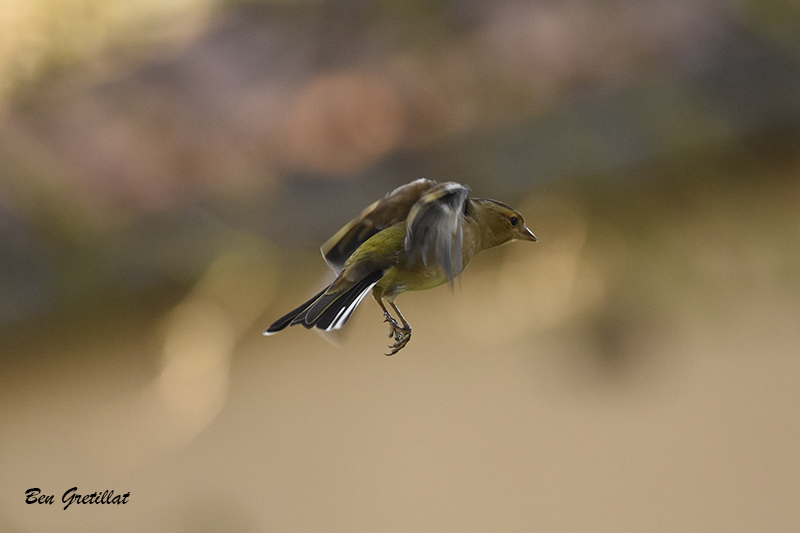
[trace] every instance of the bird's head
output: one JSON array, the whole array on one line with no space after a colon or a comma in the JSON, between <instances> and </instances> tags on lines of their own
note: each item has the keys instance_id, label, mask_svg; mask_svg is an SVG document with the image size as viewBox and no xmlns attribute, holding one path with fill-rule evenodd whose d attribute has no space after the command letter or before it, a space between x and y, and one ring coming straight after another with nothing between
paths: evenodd
<instances>
[{"instance_id":1,"label":"bird's head","mask_svg":"<svg viewBox=\"0 0 800 533\"><path fill-rule=\"evenodd\" d=\"M486 247L496 246L514 240L538 241L536 237L527 227L521 214L515 209L501 202L489 199L473 199L474 212L472 214L482 228L483 238Z\"/></svg>"}]
</instances>

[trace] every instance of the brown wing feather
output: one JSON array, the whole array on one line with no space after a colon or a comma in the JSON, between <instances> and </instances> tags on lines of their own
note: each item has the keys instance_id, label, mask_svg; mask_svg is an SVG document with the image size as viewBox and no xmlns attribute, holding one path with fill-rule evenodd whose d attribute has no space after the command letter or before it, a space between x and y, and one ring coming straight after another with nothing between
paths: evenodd
<instances>
[{"instance_id":1,"label":"brown wing feather","mask_svg":"<svg viewBox=\"0 0 800 533\"><path fill-rule=\"evenodd\" d=\"M380 200L370 205L357 217L342 228L326 242L321 247L322 255L331 268L337 273L341 271L345 262L359 246L372 236L382 230L406 219L412 207L426 192L437 185L436 181L420 178L393 190Z\"/></svg>"}]
</instances>

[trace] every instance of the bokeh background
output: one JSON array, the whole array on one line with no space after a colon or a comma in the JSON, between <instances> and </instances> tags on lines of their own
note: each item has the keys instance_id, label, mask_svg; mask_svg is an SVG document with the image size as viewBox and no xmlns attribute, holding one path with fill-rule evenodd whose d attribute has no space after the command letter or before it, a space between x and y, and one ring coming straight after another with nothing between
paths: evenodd
<instances>
[{"instance_id":1,"label":"bokeh background","mask_svg":"<svg viewBox=\"0 0 800 533\"><path fill-rule=\"evenodd\" d=\"M0 531L14 533L61 531L483 532L488 531L800 531L800 4L793 0L436 0L402 2L355 0L4 0L0 6ZM317 247L364 207L393 188L420 176L468 183L475 193L516 205L540 242L513 243L478 256L454 287L406 295L398 302L415 329L412 343L395 357L384 357L388 330L375 303L366 300L341 335L330 340L298 327L265 339L260 331L331 279ZM62 493L75 485L82 494L111 489L132 494L125 506L59 504ZM55 505L25 505L24 492L34 486L55 497Z\"/></svg>"}]
</instances>

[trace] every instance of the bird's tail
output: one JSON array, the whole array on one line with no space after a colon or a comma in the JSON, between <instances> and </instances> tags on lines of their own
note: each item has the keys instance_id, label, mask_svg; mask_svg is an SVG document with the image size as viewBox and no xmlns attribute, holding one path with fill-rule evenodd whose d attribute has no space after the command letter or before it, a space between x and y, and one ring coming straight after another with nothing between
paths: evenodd
<instances>
[{"instance_id":1,"label":"bird's tail","mask_svg":"<svg viewBox=\"0 0 800 533\"><path fill-rule=\"evenodd\" d=\"M331 285L306 302L276 321L264 331L264 335L272 335L292 325L300 324L307 328L317 327L322 330L329 331L343 327L355 309L383 275L382 271L375 271L345 290L334 292L329 292Z\"/></svg>"}]
</instances>

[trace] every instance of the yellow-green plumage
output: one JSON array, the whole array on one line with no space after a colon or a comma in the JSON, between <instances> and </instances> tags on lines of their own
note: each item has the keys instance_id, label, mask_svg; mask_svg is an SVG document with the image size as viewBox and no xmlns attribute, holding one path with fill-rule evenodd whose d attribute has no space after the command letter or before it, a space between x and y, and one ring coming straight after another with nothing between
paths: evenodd
<instances>
[{"instance_id":1,"label":"yellow-green plumage","mask_svg":"<svg viewBox=\"0 0 800 533\"><path fill-rule=\"evenodd\" d=\"M395 304L395 299L403 292L429 289L454 280L478 252L516 239L535 241L536 237L525 225L521 215L511 207L494 200L468 198L469 187L451 182L439 184L433 181L420 179L396 189L364 210L359 217L350 222L321 247L323 256L338 275L332 284L305 303L272 324L264 333L269 335L296 324L328 330L341 328L369 290L384 312L385 320L390 323L390 337L396 339L389 356L402 349L410 340L411 328ZM402 325L389 313L384 303L393 308Z\"/></svg>"}]
</instances>

